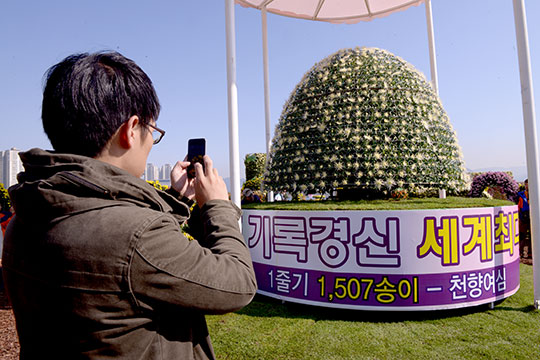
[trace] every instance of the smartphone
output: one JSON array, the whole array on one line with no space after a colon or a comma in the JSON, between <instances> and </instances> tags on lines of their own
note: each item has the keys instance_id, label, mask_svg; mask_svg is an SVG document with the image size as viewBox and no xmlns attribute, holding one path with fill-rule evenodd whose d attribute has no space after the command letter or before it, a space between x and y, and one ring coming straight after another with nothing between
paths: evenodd
<instances>
[{"instance_id":1,"label":"smartphone","mask_svg":"<svg viewBox=\"0 0 540 360\"><path fill-rule=\"evenodd\" d=\"M188 154L187 159L191 164L188 166L187 171L188 178L195 178L195 172L194 163L198 162L202 164L204 169L203 155L205 155L206 145L206 138L196 138L194 139L188 139Z\"/></svg>"}]
</instances>

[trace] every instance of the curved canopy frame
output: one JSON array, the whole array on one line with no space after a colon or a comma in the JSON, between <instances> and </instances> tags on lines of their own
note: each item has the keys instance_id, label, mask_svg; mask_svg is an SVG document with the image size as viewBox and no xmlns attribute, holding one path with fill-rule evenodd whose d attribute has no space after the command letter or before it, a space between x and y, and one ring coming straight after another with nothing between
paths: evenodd
<instances>
[{"instance_id":1,"label":"curved canopy frame","mask_svg":"<svg viewBox=\"0 0 540 360\"><path fill-rule=\"evenodd\" d=\"M236 0L237 3L245 7L255 8L260 10L265 9L269 12L279 15L302 19L328 22L335 23L346 23L350 24L362 21L368 21L378 18L387 16L394 12L405 10L412 6L417 6L424 2L424 0L364 0L362 1L354 0L260 0Z\"/></svg>"}]
</instances>

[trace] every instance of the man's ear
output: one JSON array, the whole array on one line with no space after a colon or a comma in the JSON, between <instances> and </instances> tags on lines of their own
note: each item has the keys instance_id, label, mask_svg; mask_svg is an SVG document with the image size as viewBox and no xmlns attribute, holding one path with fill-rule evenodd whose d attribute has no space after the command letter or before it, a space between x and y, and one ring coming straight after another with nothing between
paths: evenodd
<instances>
[{"instance_id":1,"label":"man's ear","mask_svg":"<svg viewBox=\"0 0 540 360\"><path fill-rule=\"evenodd\" d=\"M118 135L118 139L120 146L127 149L131 148L135 144L136 137L140 136L137 129L140 125L139 117L135 115L130 117L128 121L127 121L120 127Z\"/></svg>"}]
</instances>

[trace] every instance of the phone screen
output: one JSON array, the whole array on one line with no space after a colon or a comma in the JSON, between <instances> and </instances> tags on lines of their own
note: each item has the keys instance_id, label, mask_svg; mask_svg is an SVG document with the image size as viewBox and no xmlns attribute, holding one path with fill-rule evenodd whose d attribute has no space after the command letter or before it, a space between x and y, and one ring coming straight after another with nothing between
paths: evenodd
<instances>
[{"instance_id":1,"label":"phone screen","mask_svg":"<svg viewBox=\"0 0 540 360\"><path fill-rule=\"evenodd\" d=\"M188 153L187 160L191 163L187 169L189 179L195 177L194 163L197 162L201 163L204 168L203 156L205 155L206 143L205 138L198 138L194 139L188 139Z\"/></svg>"}]
</instances>

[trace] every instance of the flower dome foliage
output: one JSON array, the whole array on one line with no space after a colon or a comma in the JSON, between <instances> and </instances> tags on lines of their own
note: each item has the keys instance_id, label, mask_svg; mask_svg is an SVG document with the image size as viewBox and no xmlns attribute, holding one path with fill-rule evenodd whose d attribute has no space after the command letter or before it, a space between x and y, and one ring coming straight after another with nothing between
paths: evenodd
<instances>
[{"instance_id":1,"label":"flower dome foliage","mask_svg":"<svg viewBox=\"0 0 540 360\"><path fill-rule=\"evenodd\" d=\"M467 176L455 133L437 95L422 74L404 60L384 50L372 48L342 49L318 63L306 73L294 90L285 105L275 132L266 173L265 186L272 190L287 190L293 193L312 191L325 192L344 185L378 191L401 189L416 192L432 189L443 188L453 192L464 188Z\"/></svg>"}]
</instances>

